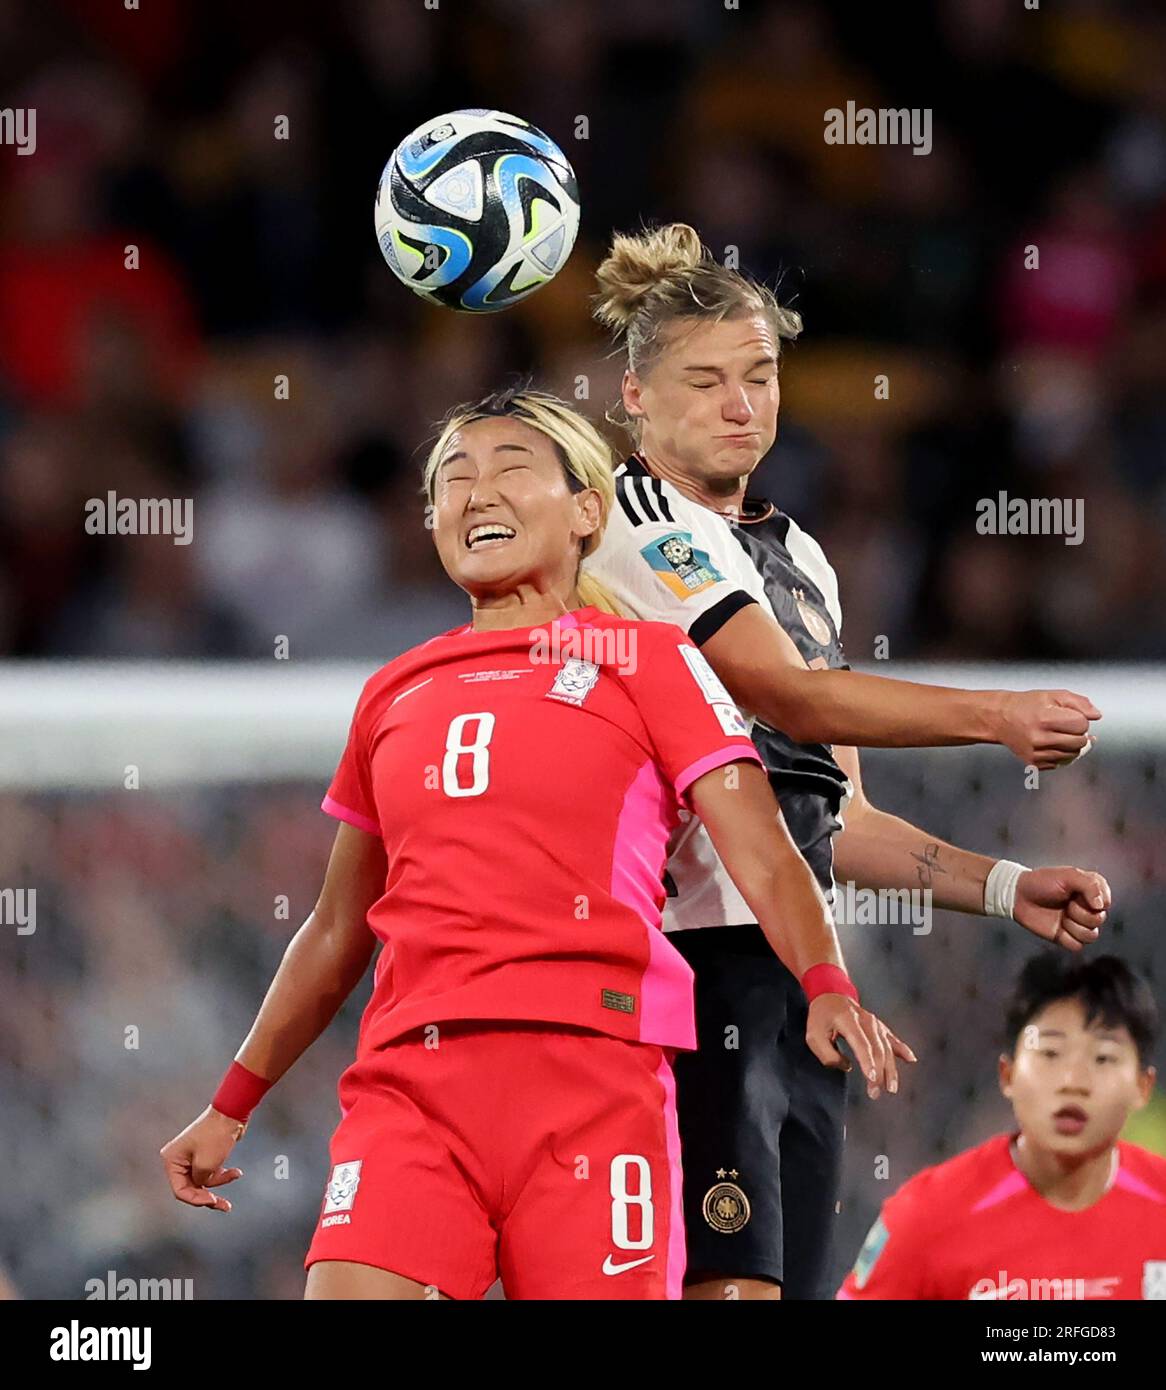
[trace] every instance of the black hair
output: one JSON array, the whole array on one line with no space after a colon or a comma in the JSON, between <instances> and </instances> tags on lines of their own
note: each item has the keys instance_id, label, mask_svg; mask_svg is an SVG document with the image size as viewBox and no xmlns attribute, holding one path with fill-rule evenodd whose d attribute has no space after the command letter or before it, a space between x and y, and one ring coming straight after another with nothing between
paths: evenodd
<instances>
[{"instance_id":1,"label":"black hair","mask_svg":"<svg viewBox=\"0 0 1166 1390\"><path fill-rule=\"evenodd\" d=\"M1084 1006L1087 1028L1099 1021L1106 1027L1124 1026L1132 1038L1141 1068L1149 1066L1159 1031L1159 1011L1147 985L1123 960L1111 954L1093 957L1068 956L1046 952L1030 959L1021 970L1005 1010L1006 1048L1012 1053L1026 1025L1047 1005L1063 999L1077 998Z\"/></svg>"},{"instance_id":2,"label":"black hair","mask_svg":"<svg viewBox=\"0 0 1166 1390\"><path fill-rule=\"evenodd\" d=\"M507 416L522 415L521 402L515 399L519 396L534 391L532 377L517 377L510 385L491 392L470 408L475 414L499 416Z\"/></svg>"}]
</instances>

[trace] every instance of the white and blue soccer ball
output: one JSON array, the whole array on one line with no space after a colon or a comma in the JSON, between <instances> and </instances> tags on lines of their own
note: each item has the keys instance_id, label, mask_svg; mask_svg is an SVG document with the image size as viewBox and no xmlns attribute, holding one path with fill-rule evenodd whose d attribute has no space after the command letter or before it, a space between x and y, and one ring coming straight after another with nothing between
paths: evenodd
<instances>
[{"instance_id":1,"label":"white and blue soccer ball","mask_svg":"<svg viewBox=\"0 0 1166 1390\"><path fill-rule=\"evenodd\" d=\"M375 206L375 227L382 254L395 275L414 292L440 305L467 312L493 312L512 305L548 283L567 261L575 242L579 219L579 194L573 169L558 145L528 121L496 110L465 108L425 122L399 144L381 174Z\"/></svg>"}]
</instances>

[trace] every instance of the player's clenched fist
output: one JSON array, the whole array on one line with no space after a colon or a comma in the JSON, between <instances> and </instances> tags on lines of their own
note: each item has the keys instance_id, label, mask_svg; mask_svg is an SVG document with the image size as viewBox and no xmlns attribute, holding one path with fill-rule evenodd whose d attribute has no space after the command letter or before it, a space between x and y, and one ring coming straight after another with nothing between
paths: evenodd
<instances>
[{"instance_id":1,"label":"player's clenched fist","mask_svg":"<svg viewBox=\"0 0 1166 1390\"><path fill-rule=\"evenodd\" d=\"M1051 769L1073 761L1091 746L1090 721L1102 718L1100 710L1086 697L1065 690L1037 691L1003 692L997 713L997 742L1007 747L1026 765L1034 765L1041 770Z\"/></svg>"},{"instance_id":2,"label":"player's clenched fist","mask_svg":"<svg viewBox=\"0 0 1166 1390\"><path fill-rule=\"evenodd\" d=\"M837 1046L836 1038L847 1042L865 1078L869 1097L875 1100L883 1087L893 1094L898 1090L898 1072L896 1058L913 1064L917 1059L911 1048L903 1042L877 1017L847 995L826 993L814 998L809 1007L806 1041L811 1051L825 1065L849 1072L851 1064Z\"/></svg>"},{"instance_id":3,"label":"player's clenched fist","mask_svg":"<svg viewBox=\"0 0 1166 1390\"><path fill-rule=\"evenodd\" d=\"M233 1206L227 1199L209 1190L233 1181L242 1176L242 1169L221 1166L245 1127L238 1121L225 1116L209 1106L198 1118L160 1150L166 1175L176 1198L191 1205L229 1212Z\"/></svg>"},{"instance_id":4,"label":"player's clenched fist","mask_svg":"<svg viewBox=\"0 0 1166 1390\"><path fill-rule=\"evenodd\" d=\"M1018 880L1013 915L1017 922L1042 939L1051 941L1071 952L1077 952L1097 939L1112 902L1110 887L1102 874L1073 867L1062 866L1034 869L1023 873Z\"/></svg>"}]
</instances>

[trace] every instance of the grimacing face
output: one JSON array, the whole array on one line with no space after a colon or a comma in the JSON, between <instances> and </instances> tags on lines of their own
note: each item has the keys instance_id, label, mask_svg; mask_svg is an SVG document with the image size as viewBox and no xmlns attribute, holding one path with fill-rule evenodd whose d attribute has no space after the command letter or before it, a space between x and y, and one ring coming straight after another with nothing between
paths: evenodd
<instances>
[{"instance_id":1,"label":"grimacing face","mask_svg":"<svg viewBox=\"0 0 1166 1390\"><path fill-rule=\"evenodd\" d=\"M573 587L581 540L598 528L601 501L594 488L572 493L553 442L540 431L515 417L489 417L470 423L451 436L434 478L434 540L443 566L452 580L473 597L496 597L528 584L543 592L564 586L567 593Z\"/></svg>"},{"instance_id":2,"label":"grimacing face","mask_svg":"<svg viewBox=\"0 0 1166 1390\"><path fill-rule=\"evenodd\" d=\"M658 451L694 480L706 484L730 481L751 473L775 442L780 395L778 376L778 341L763 315L677 325L667 335L666 346L642 378L629 370L624 377L623 396L626 413L642 420L645 452Z\"/></svg>"},{"instance_id":3,"label":"grimacing face","mask_svg":"<svg viewBox=\"0 0 1166 1390\"><path fill-rule=\"evenodd\" d=\"M1067 998L1046 1005L1021 1031L1013 1055L1000 1058L1000 1083L1003 1094L1011 1101L1019 1128L1027 1143L1062 1158L1087 1157L1104 1152L1119 1135L1130 1113L1145 1106L1154 1085L1154 1068L1141 1069L1133 1040L1124 1026L1108 1027L1096 1019L1086 1028L1085 1008L1079 999Z\"/></svg>"}]
</instances>

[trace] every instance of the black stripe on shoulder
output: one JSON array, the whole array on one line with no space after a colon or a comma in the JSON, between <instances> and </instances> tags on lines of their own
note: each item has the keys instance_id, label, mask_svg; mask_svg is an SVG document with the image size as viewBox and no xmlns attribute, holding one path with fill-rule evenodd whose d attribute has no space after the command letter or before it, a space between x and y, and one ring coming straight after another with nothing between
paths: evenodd
<instances>
[{"instance_id":1,"label":"black stripe on shoulder","mask_svg":"<svg viewBox=\"0 0 1166 1390\"><path fill-rule=\"evenodd\" d=\"M650 480L646 478L637 478L634 483L636 495L645 514L648 519L656 521L661 519L656 510L649 487Z\"/></svg>"},{"instance_id":2,"label":"black stripe on shoulder","mask_svg":"<svg viewBox=\"0 0 1166 1390\"><path fill-rule=\"evenodd\" d=\"M659 509L664 520L674 524L674 519L664 493L662 480L653 477L652 487L656 497Z\"/></svg>"},{"instance_id":3,"label":"black stripe on shoulder","mask_svg":"<svg viewBox=\"0 0 1166 1390\"><path fill-rule=\"evenodd\" d=\"M616 483L617 497L621 508L634 527L643 524L643 519L636 511L628 494L633 480L625 475L617 476Z\"/></svg>"},{"instance_id":4,"label":"black stripe on shoulder","mask_svg":"<svg viewBox=\"0 0 1166 1390\"><path fill-rule=\"evenodd\" d=\"M719 601L699 616L688 630L688 636L699 648L721 629L729 619L746 606L758 602L755 598L743 590L737 590Z\"/></svg>"}]
</instances>

